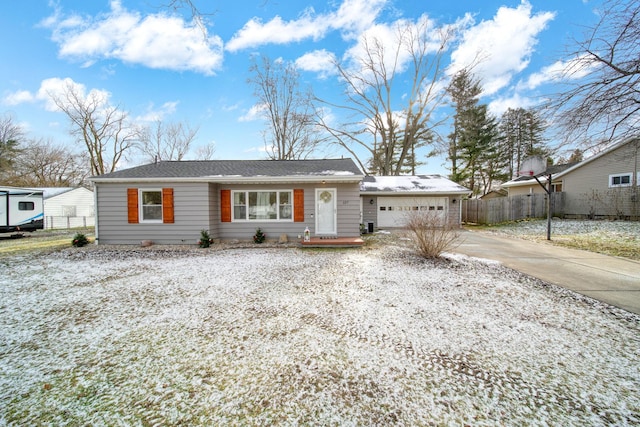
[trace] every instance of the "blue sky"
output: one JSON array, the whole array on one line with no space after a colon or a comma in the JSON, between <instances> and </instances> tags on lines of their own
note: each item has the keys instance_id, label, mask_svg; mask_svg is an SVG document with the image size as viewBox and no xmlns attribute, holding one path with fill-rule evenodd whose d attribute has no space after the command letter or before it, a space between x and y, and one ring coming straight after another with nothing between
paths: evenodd
<instances>
[{"instance_id":1,"label":"blue sky","mask_svg":"<svg viewBox=\"0 0 640 427\"><path fill-rule=\"evenodd\" d=\"M255 114L256 100L247 81L252 56L258 54L295 62L300 70L303 82L328 97L338 97L341 89L327 57L345 58L357 48L363 34L382 34L400 20L413 24L422 17L433 20L436 26L457 23L465 30L445 56L446 66L452 70L467 63L481 51L484 60L474 68L485 89L482 100L496 116L509 107L532 107L559 88L553 73L562 67L563 53L574 37L579 38L587 26L597 23L598 0L504 0L500 1L337 0L332 1L268 0L226 2L210 0L194 0L200 11L206 13L205 33L193 23L187 9L174 11L166 8L167 0L62 0L58 1L30 0L25 2L3 2L0 8L0 56L4 63L0 70L0 114L9 113L27 132L28 137L50 139L61 144L74 144L66 117L52 106L47 94L67 83L77 85L85 94L95 90L107 96L110 103L127 111L132 119L141 124L161 120L165 122L186 122L200 129L193 147L214 143L216 159L265 159L262 131L265 125ZM447 173L444 158L429 158L419 173ZM335 148L323 155L338 157L347 153Z\"/></svg>"}]
</instances>

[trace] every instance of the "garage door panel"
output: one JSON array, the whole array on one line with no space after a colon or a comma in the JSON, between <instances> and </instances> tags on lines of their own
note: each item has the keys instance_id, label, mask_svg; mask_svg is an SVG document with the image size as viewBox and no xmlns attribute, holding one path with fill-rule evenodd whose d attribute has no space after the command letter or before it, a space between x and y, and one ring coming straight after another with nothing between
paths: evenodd
<instances>
[{"instance_id":1,"label":"garage door panel","mask_svg":"<svg viewBox=\"0 0 640 427\"><path fill-rule=\"evenodd\" d=\"M378 227L403 227L412 211L425 211L436 212L444 219L446 216L448 202L448 198L422 197L378 197Z\"/></svg>"}]
</instances>

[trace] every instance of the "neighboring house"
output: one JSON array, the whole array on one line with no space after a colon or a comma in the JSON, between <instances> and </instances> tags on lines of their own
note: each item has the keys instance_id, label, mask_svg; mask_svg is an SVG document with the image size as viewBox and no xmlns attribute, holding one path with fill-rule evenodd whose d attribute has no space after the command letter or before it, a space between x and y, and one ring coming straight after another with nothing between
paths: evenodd
<instances>
[{"instance_id":1,"label":"neighboring house","mask_svg":"<svg viewBox=\"0 0 640 427\"><path fill-rule=\"evenodd\" d=\"M489 200L494 199L506 197L508 196L508 191L503 189L499 189L497 190L493 190L479 197L479 199L485 200Z\"/></svg>"},{"instance_id":2,"label":"neighboring house","mask_svg":"<svg viewBox=\"0 0 640 427\"><path fill-rule=\"evenodd\" d=\"M549 173L552 179L552 191L564 193L562 207L557 209L564 217L577 218L637 218L640 214L639 186L640 178L640 139L631 139L620 142L597 154L581 162L548 169L538 175L538 179L546 186ZM534 177L521 177L503 184L502 187L507 189L510 197L526 194L544 193L543 189L536 181Z\"/></svg>"},{"instance_id":3,"label":"neighboring house","mask_svg":"<svg viewBox=\"0 0 640 427\"><path fill-rule=\"evenodd\" d=\"M83 187L52 187L50 188L42 188L44 196L44 216L46 229L59 228L86 227L94 225L94 196L92 191Z\"/></svg>"},{"instance_id":4,"label":"neighboring house","mask_svg":"<svg viewBox=\"0 0 640 427\"><path fill-rule=\"evenodd\" d=\"M373 228L384 228L403 227L410 211L423 211L432 212L444 219L451 225L459 226L461 222L460 199L471 194L470 190L450 180L439 175L418 175L416 176L367 176L362 180L360 192L362 201L363 222L369 231Z\"/></svg>"},{"instance_id":5,"label":"neighboring house","mask_svg":"<svg viewBox=\"0 0 640 427\"><path fill-rule=\"evenodd\" d=\"M145 165L90 178L95 185L96 213L96 238L100 244L139 244L143 239L162 244L196 243L202 229L209 231L212 238L250 240L258 228L262 229L270 240L285 234L292 240L303 234L307 227L315 237L350 237L359 235L360 213L359 184L364 176L351 159L277 161L273 160L167 161Z\"/></svg>"}]
</instances>

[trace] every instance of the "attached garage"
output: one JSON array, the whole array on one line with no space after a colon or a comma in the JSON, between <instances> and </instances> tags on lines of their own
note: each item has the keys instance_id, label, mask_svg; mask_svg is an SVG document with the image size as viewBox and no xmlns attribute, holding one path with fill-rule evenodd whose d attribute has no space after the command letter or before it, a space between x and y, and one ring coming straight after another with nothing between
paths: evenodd
<instances>
[{"instance_id":1,"label":"attached garage","mask_svg":"<svg viewBox=\"0 0 640 427\"><path fill-rule=\"evenodd\" d=\"M387 227L400 227L404 226L409 213L413 211L426 211L434 213L443 220L447 217L448 207L448 197L419 197L387 196L377 198L377 225L382 228Z\"/></svg>"},{"instance_id":2,"label":"attached garage","mask_svg":"<svg viewBox=\"0 0 640 427\"><path fill-rule=\"evenodd\" d=\"M461 222L460 199L470 195L471 191L446 178L439 175L417 175L413 176L366 176L361 183L362 223L367 230L382 228L396 228L404 226L408 217L411 212L421 211L434 213L451 225L460 226Z\"/></svg>"}]
</instances>

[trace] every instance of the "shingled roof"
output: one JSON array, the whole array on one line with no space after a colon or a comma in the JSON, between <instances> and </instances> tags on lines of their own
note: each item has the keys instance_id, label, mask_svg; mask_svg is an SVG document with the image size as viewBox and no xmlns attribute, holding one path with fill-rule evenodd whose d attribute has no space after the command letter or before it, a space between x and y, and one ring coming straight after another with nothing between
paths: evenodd
<instances>
[{"instance_id":1,"label":"shingled roof","mask_svg":"<svg viewBox=\"0 0 640 427\"><path fill-rule=\"evenodd\" d=\"M271 178L284 178L308 180L313 179L350 180L359 181L363 175L352 159L317 159L313 160L222 160L200 161L163 161L130 168L94 177L90 180L98 182L146 180L207 180L219 182L224 181L244 181L248 179L261 178L267 181Z\"/></svg>"}]
</instances>

